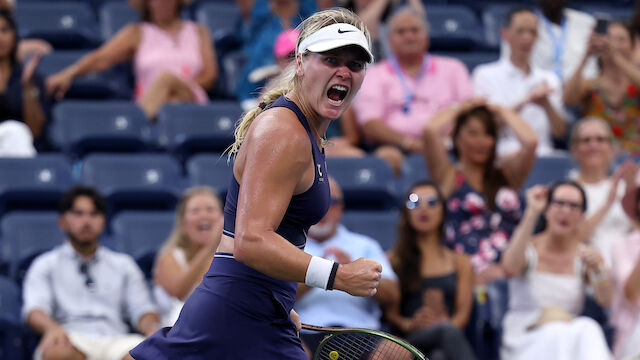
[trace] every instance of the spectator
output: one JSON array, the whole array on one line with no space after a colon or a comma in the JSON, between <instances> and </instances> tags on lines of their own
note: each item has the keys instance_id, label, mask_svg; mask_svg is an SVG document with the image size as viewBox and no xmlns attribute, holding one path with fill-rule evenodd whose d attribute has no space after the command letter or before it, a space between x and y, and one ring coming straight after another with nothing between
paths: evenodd
<instances>
[{"instance_id":1,"label":"spectator","mask_svg":"<svg viewBox=\"0 0 640 360\"><path fill-rule=\"evenodd\" d=\"M46 41L39 39L19 39L16 57L18 62L23 63L31 57L36 55L41 56L50 53L54 48ZM10 15L13 11L15 6L15 0L0 0L0 11L7 11Z\"/></svg>"},{"instance_id":2,"label":"spectator","mask_svg":"<svg viewBox=\"0 0 640 360\"><path fill-rule=\"evenodd\" d=\"M34 56L24 66L20 64L17 58L18 38L18 32L14 21L9 12L0 10L0 156L34 156L36 152L32 141L41 137L46 124L49 107L45 94L42 80L36 71L41 55Z\"/></svg>"},{"instance_id":3,"label":"spectator","mask_svg":"<svg viewBox=\"0 0 640 360\"><path fill-rule=\"evenodd\" d=\"M391 262L399 278L401 293L400 301L393 304L387 313L387 317L392 324L403 333L405 337L431 359L451 359L462 360L475 358L463 332L468 322L473 302L473 270L468 256L453 252L444 246L444 226L446 215L445 200L432 182L420 182L412 186L401 214L398 226L398 240L394 249L390 256Z\"/></svg>"},{"instance_id":4,"label":"spectator","mask_svg":"<svg viewBox=\"0 0 640 360\"><path fill-rule=\"evenodd\" d=\"M352 232L340 224L344 206L342 191L336 180L330 177L329 181L331 197L331 206L323 219L309 229L308 238L305 251L313 256L319 256L336 261L342 265L363 257L373 259L382 265L382 277L378 286L376 294L372 297L355 297L343 292L329 292L299 283L296 303L294 308L303 322L321 326L355 327L373 329L381 329L381 308L392 302L399 294L396 293L397 279L389 263L383 250L377 241L366 236Z\"/></svg>"},{"instance_id":5,"label":"spectator","mask_svg":"<svg viewBox=\"0 0 640 360\"><path fill-rule=\"evenodd\" d=\"M476 274L476 283L486 284L505 276L499 264L500 255L507 245L512 232L519 222L521 215L521 202L516 191L521 188L535 162L536 135L531 127L512 110L493 105L488 107L478 100L470 100L460 107L444 110L434 117L425 128L424 153L430 175L447 200L448 215L445 222L447 244L457 252L469 254ZM523 146L516 154L497 163L495 155L498 123L512 129ZM452 139L453 152L458 164L452 164L440 135L444 129L450 129L454 122Z\"/></svg>"},{"instance_id":6,"label":"spectator","mask_svg":"<svg viewBox=\"0 0 640 360\"><path fill-rule=\"evenodd\" d=\"M409 7L403 7L393 14L389 22L389 40L394 56L375 65L369 70L362 87L354 103L357 120L360 125L366 138L377 148L376 154L388 161L397 172L404 160L403 152L411 152L418 153L422 151L421 133L424 127L438 111L466 100L473 93L466 68L459 60L427 54L426 52L429 46L428 27L424 13L420 13Z\"/></svg>"},{"instance_id":7,"label":"spectator","mask_svg":"<svg viewBox=\"0 0 640 360\"><path fill-rule=\"evenodd\" d=\"M609 174L614 158L612 142L612 134L609 126L599 118L587 118L578 122L572 129L571 143L571 152L577 163L579 170L575 179L585 190L588 206L585 214L586 220L580 230L582 239L595 246L603 257L607 265L612 265L610 251L613 240L624 237L630 230L631 224L622 207L621 202L625 192L625 183L619 184L620 176Z\"/></svg>"},{"instance_id":8,"label":"spectator","mask_svg":"<svg viewBox=\"0 0 640 360\"><path fill-rule=\"evenodd\" d=\"M560 181L548 189L539 185L527 190L527 209L502 259L505 271L512 277L509 282L509 308L503 322L503 339L501 353L503 359L585 359L604 360L612 358L602 330L592 318L578 317L582 310L586 284L593 286L595 299L601 306L609 306L611 299L611 282L603 259L594 247L584 245L577 234L584 221L584 213L587 207L587 201L584 191L576 182ZM546 219L542 232L534 235L534 228L541 214Z\"/></svg>"},{"instance_id":9,"label":"spectator","mask_svg":"<svg viewBox=\"0 0 640 360\"><path fill-rule=\"evenodd\" d=\"M592 16L584 12L567 8L568 0L535 0L540 10L538 14L539 20L537 27L538 31L538 37L530 57L533 66L555 73L562 83L566 81L576 72L582 58L587 51L587 42L596 22ZM584 76L588 78L595 78L597 71L596 59L591 59L582 71ZM503 57L509 57L510 45L503 42Z\"/></svg>"},{"instance_id":10,"label":"spectator","mask_svg":"<svg viewBox=\"0 0 640 360\"><path fill-rule=\"evenodd\" d=\"M636 1L635 3L634 12L631 18L630 25L633 37L634 49L633 47L632 61L636 66L640 66L640 6L640 2Z\"/></svg>"},{"instance_id":11,"label":"spectator","mask_svg":"<svg viewBox=\"0 0 640 360\"><path fill-rule=\"evenodd\" d=\"M276 38L282 31L296 27L306 18L316 11L316 3L312 0L248 0L241 1L237 0L239 7L246 10L248 5L252 5L250 19L245 22L246 31L243 49L246 56L246 62L237 80L236 89L237 98L242 104L243 108L247 110L257 106L257 98L260 88L265 82L252 82L249 78L249 74L256 69L274 63L273 48Z\"/></svg>"},{"instance_id":12,"label":"spectator","mask_svg":"<svg viewBox=\"0 0 640 360\"><path fill-rule=\"evenodd\" d=\"M77 186L70 189L62 198L60 204L60 227L67 235L67 242L37 257L28 270L23 287L23 317L29 326L42 336L35 358L50 359L122 359L129 350L144 339L142 335L128 333L127 318L143 335L149 335L158 329L158 319L143 275L133 259L127 255L112 251L99 245L98 239L105 227L105 201L93 188Z\"/></svg>"},{"instance_id":13,"label":"spectator","mask_svg":"<svg viewBox=\"0 0 640 360\"><path fill-rule=\"evenodd\" d=\"M611 312L611 323L616 329L614 337L614 354L617 359L625 359L631 356L636 356L640 354L640 271L640 224L638 220L640 213L640 192L634 191L635 195L633 199L633 227L630 232L614 240L611 250L612 266L611 265L613 283L615 288ZM623 164L623 173L627 186L631 188L638 188L635 184L635 177L638 172L638 166L632 163Z\"/></svg>"},{"instance_id":14,"label":"spectator","mask_svg":"<svg viewBox=\"0 0 640 360\"><path fill-rule=\"evenodd\" d=\"M154 120L160 107L169 102L190 102L202 104L208 101L206 92L212 88L218 75L216 57L208 31L204 26L180 19L180 13L183 6L182 0L147 0L142 3L142 22L128 25L98 49L89 53L72 65L46 79L48 92L59 99L63 97L70 86L74 78L88 73L105 70L122 61L133 60L134 73L136 81L135 98L150 120Z\"/></svg>"},{"instance_id":15,"label":"spectator","mask_svg":"<svg viewBox=\"0 0 640 360\"><path fill-rule=\"evenodd\" d=\"M223 224L222 202L210 187L193 187L184 193L177 206L174 227L168 239L157 257L154 269L154 293L161 317L162 326L173 326L186 299L199 283L211 264L215 250L220 240Z\"/></svg>"},{"instance_id":16,"label":"spectator","mask_svg":"<svg viewBox=\"0 0 640 360\"><path fill-rule=\"evenodd\" d=\"M616 141L621 149L635 155L640 154L640 71L632 62L633 40L631 30L620 22L611 22L606 35L593 34L589 42L588 50L579 66L579 70L584 67L589 55L594 54L598 55L601 66L601 71L595 79L585 79L578 70L566 84L564 100L567 105L581 105L583 116L595 116L605 119L611 128Z\"/></svg>"},{"instance_id":17,"label":"spectator","mask_svg":"<svg viewBox=\"0 0 640 360\"><path fill-rule=\"evenodd\" d=\"M537 37L538 21L537 17L532 10L526 7L519 6L510 10L507 14L502 32L502 37L510 46L511 51L508 58L503 58L495 62L477 67L473 74L473 84L476 95L484 97L490 102L515 109L520 115L536 132L539 142L537 150L537 155L548 155L554 151L553 139L563 139L567 132L567 125L563 117L561 84L557 77L550 71L539 68L530 59L531 53ZM497 151L498 155L502 157L515 152L519 147L518 139L513 132L506 130L501 133Z\"/></svg>"}]
</instances>

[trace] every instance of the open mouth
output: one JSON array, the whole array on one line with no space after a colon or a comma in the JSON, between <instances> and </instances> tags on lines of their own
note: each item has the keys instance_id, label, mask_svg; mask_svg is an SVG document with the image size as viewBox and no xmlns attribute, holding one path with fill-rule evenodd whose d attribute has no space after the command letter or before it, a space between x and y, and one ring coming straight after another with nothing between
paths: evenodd
<instances>
[{"instance_id":1,"label":"open mouth","mask_svg":"<svg viewBox=\"0 0 640 360\"><path fill-rule=\"evenodd\" d=\"M348 88L344 86L340 85L332 85L327 92L327 96L332 104L338 105L341 104L346 97L348 93Z\"/></svg>"},{"instance_id":2,"label":"open mouth","mask_svg":"<svg viewBox=\"0 0 640 360\"><path fill-rule=\"evenodd\" d=\"M204 223L199 223L197 227L198 231L208 231L212 228L212 224L208 222Z\"/></svg>"}]
</instances>

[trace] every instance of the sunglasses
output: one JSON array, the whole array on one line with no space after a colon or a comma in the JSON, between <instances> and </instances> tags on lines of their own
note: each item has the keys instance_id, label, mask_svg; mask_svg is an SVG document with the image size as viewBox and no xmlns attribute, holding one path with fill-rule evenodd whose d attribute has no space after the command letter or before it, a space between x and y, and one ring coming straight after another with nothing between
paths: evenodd
<instances>
[{"instance_id":1,"label":"sunglasses","mask_svg":"<svg viewBox=\"0 0 640 360\"><path fill-rule=\"evenodd\" d=\"M434 195L421 198L415 193L409 195L405 205L407 209L412 210L418 207L423 203L430 207L434 207L440 204L440 200Z\"/></svg>"},{"instance_id":2,"label":"sunglasses","mask_svg":"<svg viewBox=\"0 0 640 360\"><path fill-rule=\"evenodd\" d=\"M84 275L85 279L85 284L88 288L92 289L95 285L95 282L91 276L88 270L88 263L84 262L79 267L80 272Z\"/></svg>"}]
</instances>

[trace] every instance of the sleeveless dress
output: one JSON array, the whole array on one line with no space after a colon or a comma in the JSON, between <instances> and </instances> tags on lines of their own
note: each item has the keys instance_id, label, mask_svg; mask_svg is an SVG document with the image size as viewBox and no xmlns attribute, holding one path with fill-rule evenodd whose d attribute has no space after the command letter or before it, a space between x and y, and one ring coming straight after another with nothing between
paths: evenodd
<instances>
[{"instance_id":1,"label":"sleeveless dress","mask_svg":"<svg viewBox=\"0 0 640 360\"><path fill-rule=\"evenodd\" d=\"M466 180L462 173L458 172L455 179L457 187L447 201L447 214L445 226L446 238L446 244L456 252L468 254L470 258L476 273L486 268L489 264L499 262L501 254L506 248L513 232L517 226L524 210L522 202L517 192L510 188L506 187L501 188L496 194L494 210L489 209L485 196L473 188Z\"/></svg>"},{"instance_id":2,"label":"sleeveless dress","mask_svg":"<svg viewBox=\"0 0 640 360\"><path fill-rule=\"evenodd\" d=\"M590 94L583 110L583 116L592 116L604 119L610 126L615 139L623 149L634 155L640 154L640 93L638 87L633 84L629 84L621 105L616 107L606 101L605 92L603 88L596 81L594 90Z\"/></svg>"},{"instance_id":3,"label":"sleeveless dress","mask_svg":"<svg viewBox=\"0 0 640 360\"><path fill-rule=\"evenodd\" d=\"M151 23L145 22L140 24L141 41L135 54L133 66L136 84L134 96L137 102L146 94L150 87L159 75L165 72L169 72L177 76L188 84L195 98L197 103L203 104L208 102L208 97L205 90L194 80L203 69L203 62L200 43L200 37L197 25L190 21L184 21L181 29L175 37Z\"/></svg>"},{"instance_id":4,"label":"sleeveless dress","mask_svg":"<svg viewBox=\"0 0 640 360\"><path fill-rule=\"evenodd\" d=\"M525 274L509 279L509 308L503 321L503 338L501 352L501 359L528 360L551 359L564 360L581 359L605 360L610 359L611 355L601 328L593 319L582 316L576 317L582 312L585 294L585 284L583 280L583 264L576 255L574 262L574 274L559 274L537 270L538 256L534 247L530 244L526 250L527 268ZM540 316L542 309L549 306L559 307L576 318L567 322L556 321L544 324L532 329L528 329Z\"/></svg>"},{"instance_id":5,"label":"sleeveless dress","mask_svg":"<svg viewBox=\"0 0 640 360\"><path fill-rule=\"evenodd\" d=\"M211 266L201 283L187 300L174 327L161 329L130 352L135 359L224 359L299 360L308 359L303 349L294 324L289 317L296 297L297 283L284 281L270 277L234 259L232 254L216 253ZM312 148L312 153L316 171L313 185L305 192L292 197L284 216L276 232L301 250L305 247L307 230L325 215L330 205L329 185L324 154L318 147L305 116L293 102L281 96L271 107L286 107L295 113L307 132ZM224 234L234 237L238 194L241 187L232 175L224 210Z\"/></svg>"}]
</instances>

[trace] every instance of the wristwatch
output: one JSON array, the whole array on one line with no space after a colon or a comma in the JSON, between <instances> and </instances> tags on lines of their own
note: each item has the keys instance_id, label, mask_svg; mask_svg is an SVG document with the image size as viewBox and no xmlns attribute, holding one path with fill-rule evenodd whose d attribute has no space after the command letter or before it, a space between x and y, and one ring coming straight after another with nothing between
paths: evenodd
<instances>
[{"instance_id":1,"label":"wristwatch","mask_svg":"<svg viewBox=\"0 0 640 360\"><path fill-rule=\"evenodd\" d=\"M23 92L23 96L30 99L36 99L39 97L40 93L40 91L38 87L32 86L34 87L28 88L24 88Z\"/></svg>"}]
</instances>

